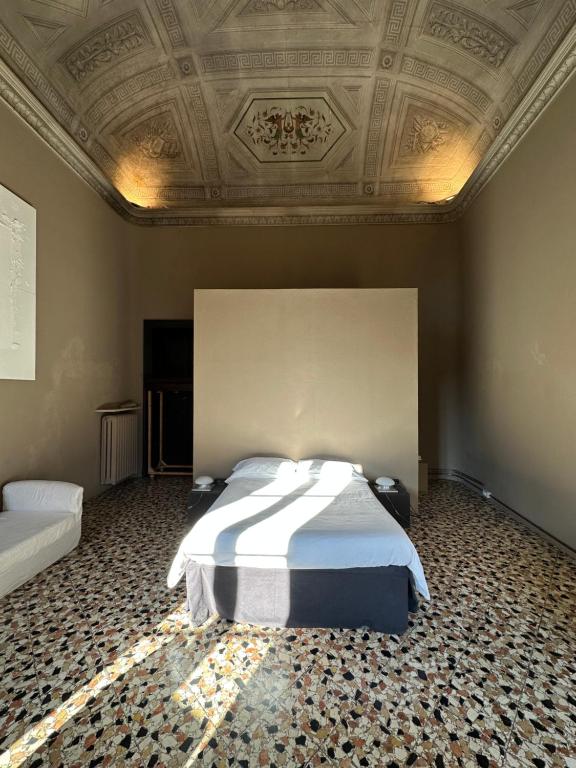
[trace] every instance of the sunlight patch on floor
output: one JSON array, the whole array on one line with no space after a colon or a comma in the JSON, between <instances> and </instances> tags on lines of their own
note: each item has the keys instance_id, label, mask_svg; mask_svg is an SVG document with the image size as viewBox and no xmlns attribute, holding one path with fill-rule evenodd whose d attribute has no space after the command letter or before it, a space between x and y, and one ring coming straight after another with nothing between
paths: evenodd
<instances>
[{"instance_id":1,"label":"sunlight patch on floor","mask_svg":"<svg viewBox=\"0 0 576 768\"><path fill-rule=\"evenodd\" d=\"M70 696L66 701L29 729L4 752L0 756L0 768L18 768L27 760L54 734L62 729L70 720L74 718L91 702L117 680L146 659L173 641L177 633L188 629L186 620L184 604L180 604L177 609L163 619L149 635L140 639L123 654ZM214 617L202 626L201 631L205 630L214 622Z\"/></svg>"},{"instance_id":2,"label":"sunlight patch on floor","mask_svg":"<svg viewBox=\"0 0 576 768\"><path fill-rule=\"evenodd\" d=\"M247 627L247 632L243 635L240 627L236 624L233 630L221 637L212 650L188 676L175 693L174 698L185 707L195 707L200 703L210 723L206 728L202 738L195 748L185 766L192 766L200 753L204 750L226 715L235 702L240 691L238 680L244 689L263 661L270 648L269 642L253 633L253 627Z\"/></svg>"}]
</instances>

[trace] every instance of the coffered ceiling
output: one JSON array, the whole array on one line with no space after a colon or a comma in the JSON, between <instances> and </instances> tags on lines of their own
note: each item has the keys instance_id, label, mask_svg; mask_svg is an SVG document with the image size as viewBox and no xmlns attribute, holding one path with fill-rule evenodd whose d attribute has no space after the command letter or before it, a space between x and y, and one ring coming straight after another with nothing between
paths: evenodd
<instances>
[{"instance_id":1,"label":"coffered ceiling","mask_svg":"<svg viewBox=\"0 0 576 768\"><path fill-rule=\"evenodd\" d=\"M385 222L393 220L430 221L454 218L468 204L576 66L576 0L334 0L3 0L0 7L0 95L124 215L136 221L164 224Z\"/></svg>"}]
</instances>

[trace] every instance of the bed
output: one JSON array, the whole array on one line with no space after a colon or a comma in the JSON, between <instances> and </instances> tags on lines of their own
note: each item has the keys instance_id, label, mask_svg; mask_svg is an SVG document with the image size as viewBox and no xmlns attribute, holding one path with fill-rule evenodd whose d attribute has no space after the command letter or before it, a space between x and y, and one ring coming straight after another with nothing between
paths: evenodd
<instances>
[{"instance_id":1,"label":"bed","mask_svg":"<svg viewBox=\"0 0 576 768\"><path fill-rule=\"evenodd\" d=\"M213 613L242 623L294 627L366 627L386 633L402 633L408 625L408 614L417 608L417 592L426 599L430 598L420 559L408 535L374 496L361 472L348 462L315 460L299 463L258 457L238 463L227 483L227 487L181 542L167 581L171 587L186 575L187 602L193 624L200 625Z\"/></svg>"}]
</instances>

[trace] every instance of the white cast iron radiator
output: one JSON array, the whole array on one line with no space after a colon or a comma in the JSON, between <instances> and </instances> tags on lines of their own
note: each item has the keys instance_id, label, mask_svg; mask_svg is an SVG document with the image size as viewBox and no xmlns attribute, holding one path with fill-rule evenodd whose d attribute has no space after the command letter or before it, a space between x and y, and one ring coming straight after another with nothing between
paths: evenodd
<instances>
[{"instance_id":1,"label":"white cast iron radiator","mask_svg":"<svg viewBox=\"0 0 576 768\"><path fill-rule=\"evenodd\" d=\"M138 474L138 415L134 413L123 413L103 416L101 426L101 485L114 485L127 478Z\"/></svg>"}]
</instances>

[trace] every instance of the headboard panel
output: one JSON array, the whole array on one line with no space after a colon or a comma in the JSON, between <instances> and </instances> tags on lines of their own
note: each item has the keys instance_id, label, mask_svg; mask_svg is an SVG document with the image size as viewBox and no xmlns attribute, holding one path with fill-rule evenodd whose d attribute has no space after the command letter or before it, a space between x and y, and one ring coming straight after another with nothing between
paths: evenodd
<instances>
[{"instance_id":1,"label":"headboard panel","mask_svg":"<svg viewBox=\"0 0 576 768\"><path fill-rule=\"evenodd\" d=\"M368 478L384 474L400 477L417 501L418 451L417 356L417 289L276 289L267 290L195 290L194 429L194 473L225 477L238 459L253 455L283 455L293 459L321 456L342 457L362 464Z\"/></svg>"}]
</instances>

